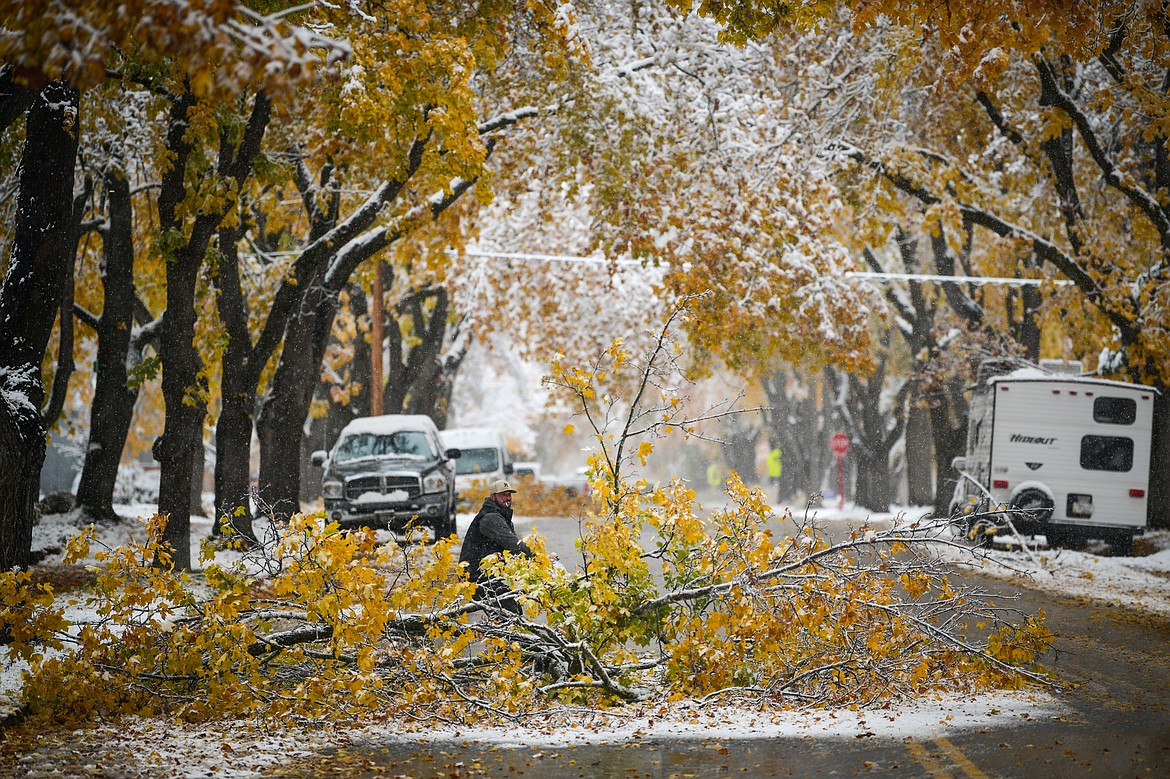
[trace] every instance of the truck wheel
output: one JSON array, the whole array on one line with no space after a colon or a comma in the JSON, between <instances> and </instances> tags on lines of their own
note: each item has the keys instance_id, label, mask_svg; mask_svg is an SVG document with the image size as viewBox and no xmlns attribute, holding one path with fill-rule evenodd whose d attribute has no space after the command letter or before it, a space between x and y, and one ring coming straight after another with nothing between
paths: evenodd
<instances>
[{"instance_id":1,"label":"truck wheel","mask_svg":"<svg viewBox=\"0 0 1170 779\"><path fill-rule=\"evenodd\" d=\"M434 527L434 540L437 541L448 537L457 533L456 522L456 516L453 511L444 519L436 521Z\"/></svg>"},{"instance_id":2,"label":"truck wheel","mask_svg":"<svg viewBox=\"0 0 1170 779\"><path fill-rule=\"evenodd\" d=\"M1050 497L1043 490L1036 488L1026 488L1012 498L1012 506L1018 517L1028 519L1038 523L1047 523L1053 515L1054 506Z\"/></svg>"}]
</instances>

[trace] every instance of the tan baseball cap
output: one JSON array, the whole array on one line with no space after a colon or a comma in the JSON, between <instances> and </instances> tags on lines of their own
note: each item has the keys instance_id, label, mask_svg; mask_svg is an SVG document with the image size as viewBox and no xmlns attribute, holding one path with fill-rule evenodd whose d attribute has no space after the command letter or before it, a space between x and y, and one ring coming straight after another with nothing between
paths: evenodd
<instances>
[{"instance_id":1,"label":"tan baseball cap","mask_svg":"<svg viewBox=\"0 0 1170 779\"><path fill-rule=\"evenodd\" d=\"M492 482L489 488L490 494L509 493L516 493L517 491L512 487L508 481L501 479Z\"/></svg>"}]
</instances>

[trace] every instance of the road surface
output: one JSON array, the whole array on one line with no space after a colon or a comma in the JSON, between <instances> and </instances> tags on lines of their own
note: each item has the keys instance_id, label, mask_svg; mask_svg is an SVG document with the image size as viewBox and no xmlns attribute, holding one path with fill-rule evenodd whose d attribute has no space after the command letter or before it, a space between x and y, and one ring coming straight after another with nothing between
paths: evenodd
<instances>
[{"instance_id":1,"label":"road surface","mask_svg":"<svg viewBox=\"0 0 1170 779\"><path fill-rule=\"evenodd\" d=\"M895 773L900 777L954 778L1023 777L1038 779L1073 777L1170 777L1170 621L1139 612L1028 590L1025 584L985 579L976 582L985 589L1020 594L1016 606L1030 613L1043 608L1057 639L1048 663L1063 687L1055 693L1065 710L1056 715L1022 717L1012 724L950 731L946 737L919 738L909 734L898 737L724 739L652 737L611 745L566 747L507 747L462 740L432 744L394 741L363 750L328 755L310 771L293 776L327 776L332 771L352 776L469 777L475 776L704 778L860 776ZM516 525L521 534L534 527L571 568L577 523L571 520L518 518Z\"/></svg>"}]
</instances>

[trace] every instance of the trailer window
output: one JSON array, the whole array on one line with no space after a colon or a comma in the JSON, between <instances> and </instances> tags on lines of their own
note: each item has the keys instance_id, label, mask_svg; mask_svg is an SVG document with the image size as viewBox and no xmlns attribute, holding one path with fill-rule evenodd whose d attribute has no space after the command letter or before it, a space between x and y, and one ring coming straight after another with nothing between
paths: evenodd
<instances>
[{"instance_id":1,"label":"trailer window","mask_svg":"<svg viewBox=\"0 0 1170 779\"><path fill-rule=\"evenodd\" d=\"M1093 416L1095 422L1107 424L1129 425L1135 422L1137 405L1135 400L1131 398L1110 397L1102 396L1094 399Z\"/></svg>"},{"instance_id":2,"label":"trailer window","mask_svg":"<svg viewBox=\"0 0 1170 779\"><path fill-rule=\"evenodd\" d=\"M1131 470L1133 465L1134 443L1132 439L1123 437L1099 436L1087 435L1081 439L1080 462L1081 467L1088 470L1126 472Z\"/></svg>"}]
</instances>

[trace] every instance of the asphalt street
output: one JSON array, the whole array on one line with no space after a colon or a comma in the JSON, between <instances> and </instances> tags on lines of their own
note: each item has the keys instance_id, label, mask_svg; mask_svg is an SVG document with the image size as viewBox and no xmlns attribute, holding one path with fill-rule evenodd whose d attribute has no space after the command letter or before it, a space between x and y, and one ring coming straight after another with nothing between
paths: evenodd
<instances>
[{"instance_id":1,"label":"asphalt street","mask_svg":"<svg viewBox=\"0 0 1170 779\"><path fill-rule=\"evenodd\" d=\"M681 738L635 738L625 743L567 747L508 747L465 740L423 744L417 740L387 742L365 751L326 754L310 776L330 776L330 766L351 776L470 777L528 776L545 777L645 777L649 779L748 777L808 777L895 774L901 777L959 778L1014 777L1045 779L1064 777L1169 777L1170 765L1170 621L1139 612L1028 590L1026 583L980 579L981 587L1019 598L1012 605L1030 613L1044 608L1050 629L1056 634L1055 650L1046 662L1061 686L1054 693L1064 711L1052 716L1020 717L1017 723L952 731L944 737L919 738L909 733L901 737ZM573 520L519 518L516 527L522 534L534 526L568 565L572 564L578 527Z\"/></svg>"}]
</instances>

